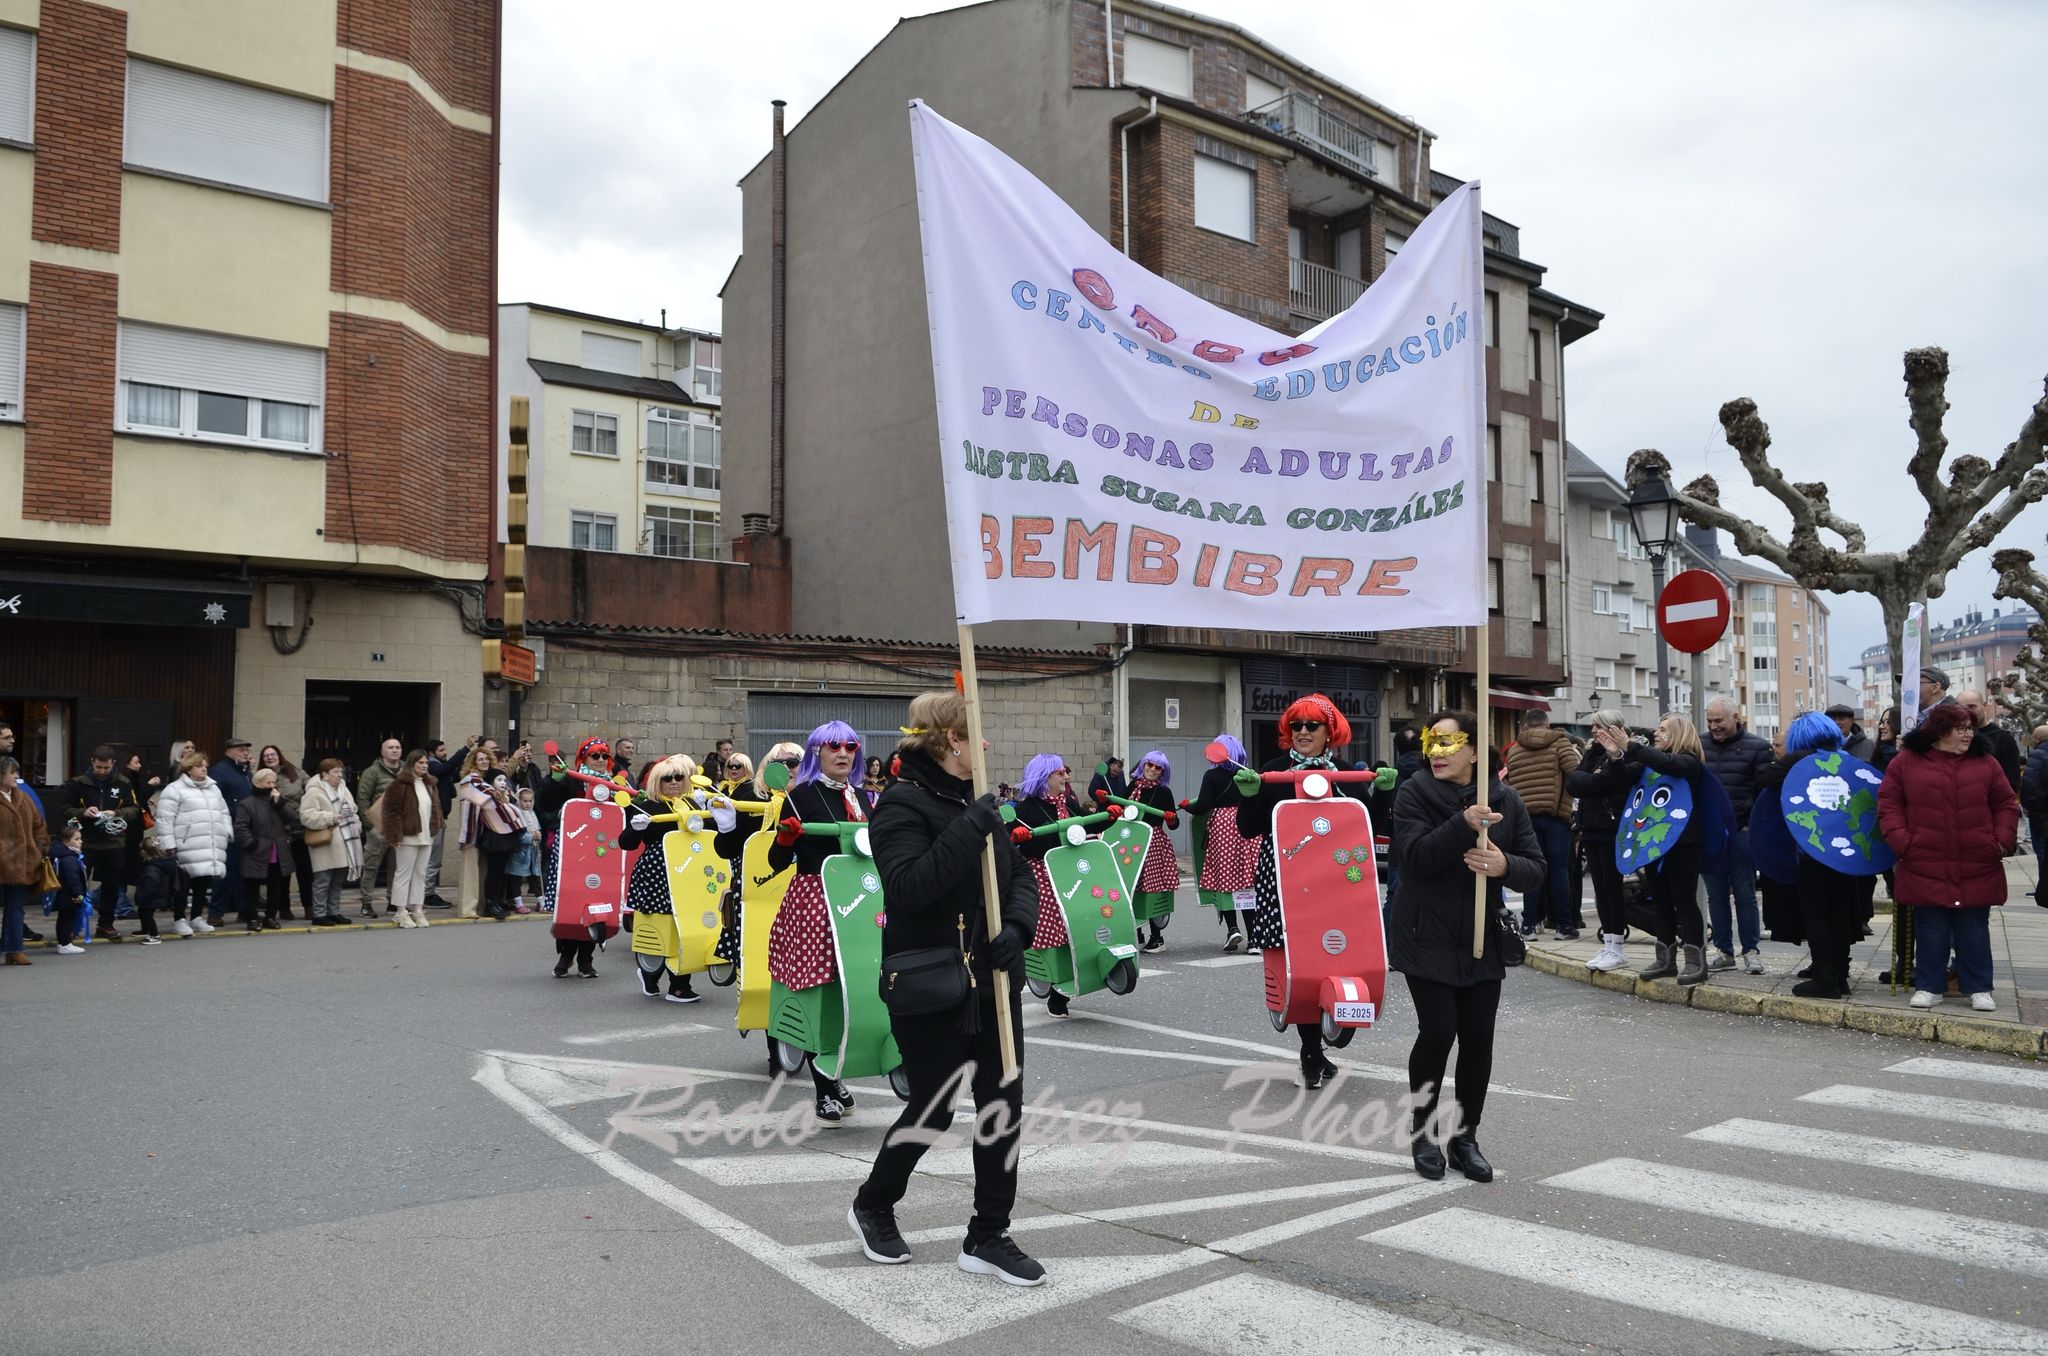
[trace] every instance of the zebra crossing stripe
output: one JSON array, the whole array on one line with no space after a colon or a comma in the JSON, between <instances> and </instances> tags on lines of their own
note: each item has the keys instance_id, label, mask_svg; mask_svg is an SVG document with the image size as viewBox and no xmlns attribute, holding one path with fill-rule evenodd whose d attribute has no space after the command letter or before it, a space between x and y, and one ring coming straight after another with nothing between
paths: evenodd
<instances>
[{"instance_id":1,"label":"zebra crossing stripe","mask_svg":"<svg viewBox=\"0 0 2048 1356\"><path fill-rule=\"evenodd\" d=\"M1216 1356L1240 1356L1248 1352L1284 1352L1299 1356L1354 1356L1363 1351L1382 1356L1529 1356L1527 1348L1487 1341L1366 1304L1361 1304L1247 1272L1147 1303L1117 1317L1118 1322L1165 1341Z\"/></svg>"},{"instance_id":2,"label":"zebra crossing stripe","mask_svg":"<svg viewBox=\"0 0 2048 1356\"><path fill-rule=\"evenodd\" d=\"M1884 1072L1989 1084L2048 1092L2048 1072L2038 1070L1931 1057L1915 1057L1887 1067Z\"/></svg>"},{"instance_id":3,"label":"zebra crossing stripe","mask_svg":"<svg viewBox=\"0 0 2048 1356\"><path fill-rule=\"evenodd\" d=\"M1834 1085L1799 1096L1801 1102L1913 1117L1951 1124L1966 1124L2032 1134L2048 1134L2048 1111L2000 1104L1889 1091L1852 1085Z\"/></svg>"},{"instance_id":4,"label":"zebra crossing stripe","mask_svg":"<svg viewBox=\"0 0 2048 1356\"><path fill-rule=\"evenodd\" d=\"M1747 1334L1767 1341L1820 1350L1838 1350L1848 1334L1865 1350L1973 1350L2048 1353L2048 1332L2018 1325L1583 1233L1453 1207L1365 1235L1367 1242L1636 1308Z\"/></svg>"},{"instance_id":5,"label":"zebra crossing stripe","mask_svg":"<svg viewBox=\"0 0 2048 1356\"><path fill-rule=\"evenodd\" d=\"M1686 1138L1734 1147L1826 1161L1848 1168L1880 1168L1993 1188L2048 1194L2048 1162L1986 1152L1931 1145L1740 1118L1734 1118L1690 1133Z\"/></svg>"},{"instance_id":6,"label":"zebra crossing stripe","mask_svg":"<svg viewBox=\"0 0 2048 1356\"><path fill-rule=\"evenodd\" d=\"M2048 1278L2048 1230L1865 1199L1621 1157L1544 1179L1545 1185L1746 1224L1762 1225L1801 1235Z\"/></svg>"}]
</instances>

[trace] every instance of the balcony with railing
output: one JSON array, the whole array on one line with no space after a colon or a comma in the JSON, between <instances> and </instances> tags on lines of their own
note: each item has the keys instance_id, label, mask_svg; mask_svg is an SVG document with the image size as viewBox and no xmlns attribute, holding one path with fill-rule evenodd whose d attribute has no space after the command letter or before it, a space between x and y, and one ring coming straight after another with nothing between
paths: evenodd
<instances>
[{"instance_id":1,"label":"balcony with railing","mask_svg":"<svg viewBox=\"0 0 2048 1356\"><path fill-rule=\"evenodd\" d=\"M1289 258L1290 308L1293 313L1316 322L1344 311L1362 295L1366 285L1361 279L1348 276L1334 269L1297 258Z\"/></svg>"},{"instance_id":2,"label":"balcony with railing","mask_svg":"<svg viewBox=\"0 0 2048 1356\"><path fill-rule=\"evenodd\" d=\"M1394 179L1394 147L1347 119L1336 110L1296 91L1243 114L1244 119L1314 149L1366 178Z\"/></svg>"}]
</instances>

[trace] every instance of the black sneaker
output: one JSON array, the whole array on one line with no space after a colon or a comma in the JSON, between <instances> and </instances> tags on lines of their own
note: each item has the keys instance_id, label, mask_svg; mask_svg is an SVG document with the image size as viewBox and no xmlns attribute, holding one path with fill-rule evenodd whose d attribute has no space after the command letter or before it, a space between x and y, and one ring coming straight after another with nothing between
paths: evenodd
<instances>
[{"instance_id":1,"label":"black sneaker","mask_svg":"<svg viewBox=\"0 0 2048 1356\"><path fill-rule=\"evenodd\" d=\"M834 1095L845 1110L850 1111L854 1106L854 1097L852 1092L842 1080L836 1084Z\"/></svg>"},{"instance_id":2,"label":"black sneaker","mask_svg":"<svg viewBox=\"0 0 2048 1356\"><path fill-rule=\"evenodd\" d=\"M1335 1080L1339 1074L1339 1068L1325 1056L1318 1056L1319 1074L1325 1080Z\"/></svg>"},{"instance_id":3,"label":"black sneaker","mask_svg":"<svg viewBox=\"0 0 2048 1356\"><path fill-rule=\"evenodd\" d=\"M863 1211L857 1204L849 1207L847 1218L861 1244L863 1253L871 1261L887 1265L904 1263L911 1260L911 1252L901 1236L892 1211Z\"/></svg>"},{"instance_id":4,"label":"black sneaker","mask_svg":"<svg viewBox=\"0 0 2048 1356\"><path fill-rule=\"evenodd\" d=\"M1163 936L1155 935L1141 945L1140 950L1147 954L1162 952L1165 948Z\"/></svg>"},{"instance_id":5,"label":"black sneaker","mask_svg":"<svg viewBox=\"0 0 2048 1356\"><path fill-rule=\"evenodd\" d=\"M1325 1062L1319 1058L1313 1063L1304 1062L1302 1066L1302 1074L1303 1086L1308 1090L1316 1090L1321 1087L1325 1077L1323 1066Z\"/></svg>"},{"instance_id":6,"label":"black sneaker","mask_svg":"<svg viewBox=\"0 0 2048 1356\"><path fill-rule=\"evenodd\" d=\"M437 893L427 894L424 901L425 907L440 910L452 909L454 905L442 898Z\"/></svg>"},{"instance_id":7,"label":"black sneaker","mask_svg":"<svg viewBox=\"0 0 2048 1356\"><path fill-rule=\"evenodd\" d=\"M1050 1015L1057 1017L1068 1017L1070 1000L1066 995L1055 989L1050 992L1047 999L1048 1011Z\"/></svg>"},{"instance_id":8,"label":"black sneaker","mask_svg":"<svg viewBox=\"0 0 2048 1356\"><path fill-rule=\"evenodd\" d=\"M815 1113L817 1121L830 1125L837 1125L841 1122L845 1108L835 1096L825 1095L819 1097Z\"/></svg>"},{"instance_id":9,"label":"black sneaker","mask_svg":"<svg viewBox=\"0 0 2048 1356\"><path fill-rule=\"evenodd\" d=\"M1044 1282L1045 1269L1020 1249L1007 1233L996 1238L976 1244L971 1238L964 1242L958 1260L959 1269L974 1274L993 1275L1008 1284L1023 1287L1036 1286Z\"/></svg>"},{"instance_id":10,"label":"black sneaker","mask_svg":"<svg viewBox=\"0 0 2048 1356\"><path fill-rule=\"evenodd\" d=\"M585 966L580 966L578 970L579 977L587 979L595 979L599 977L598 973L594 968Z\"/></svg>"}]
</instances>

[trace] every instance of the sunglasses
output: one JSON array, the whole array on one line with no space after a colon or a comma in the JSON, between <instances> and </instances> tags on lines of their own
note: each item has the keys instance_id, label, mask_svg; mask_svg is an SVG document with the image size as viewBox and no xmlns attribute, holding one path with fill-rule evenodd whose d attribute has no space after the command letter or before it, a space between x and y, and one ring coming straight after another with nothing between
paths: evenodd
<instances>
[{"instance_id":1,"label":"sunglasses","mask_svg":"<svg viewBox=\"0 0 2048 1356\"><path fill-rule=\"evenodd\" d=\"M1061 767L1053 770L1049 775L1062 776L1070 776L1071 774L1069 769L1065 767Z\"/></svg>"},{"instance_id":2,"label":"sunglasses","mask_svg":"<svg viewBox=\"0 0 2048 1356\"><path fill-rule=\"evenodd\" d=\"M785 757L774 760L786 767L793 769L800 767L802 759L798 757Z\"/></svg>"},{"instance_id":3,"label":"sunglasses","mask_svg":"<svg viewBox=\"0 0 2048 1356\"><path fill-rule=\"evenodd\" d=\"M818 746L821 750L835 752L858 752L861 746L859 741L849 741L830 740L821 742Z\"/></svg>"},{"instance_id":4,"label":"sunglasses","mask_svg":"<svg viewBox=\"0 0 2048 1356\"><path fill-rule=\"evenodd\" d=\"M1291 733L1315 732L1323 729L1323 722L1315 720L1290 721L1288 728Z\"/></svg>"},{"instance_id":5,"label":"sunglasses","mask_svg":"<svg viewBox=\"0 0 2048 1356\"><path fill-rule=\"evenodd\" d=\"M663 783L672 782L678 782L687 780L686 774L677 773L673 774L664 774L660 779Z\"/></svg>"}]
</instances>

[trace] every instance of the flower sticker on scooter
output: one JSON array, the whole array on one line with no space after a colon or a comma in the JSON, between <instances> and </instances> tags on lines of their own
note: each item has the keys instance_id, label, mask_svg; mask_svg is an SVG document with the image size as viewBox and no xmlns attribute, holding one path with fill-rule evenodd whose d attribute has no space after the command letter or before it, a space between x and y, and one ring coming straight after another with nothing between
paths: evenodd
<instances>
[{"instance_id":1,"label":"flower sticker on scooter","mask_svg":"<svg viewBox=\"0 0 2048 1356\"><path fill-rule=\"evenodd\" d=\"M1363 870L1357 866L1349 866L1345 872L1345 878L1348 882L1356 884L1361 882L1363 878Z\"/></svg>"},{"instance_id":2,"label":"flower sticker on scooter","mask_svg":"<svg viewBox=\"0 0 2048 1356\"><path fill-rule=\"evenodd\" d=\"M1339 849L1333 854L1335 863L1339 865L1344 865L1350 862L1351 858L1351 852L1347 849Z\"/></svg>"},{"instance_id":3,"label":"flower sticker on scooter","mask_svg":"<svg viewBox=\"0 0 2048 1356\"><path fill-rule=\"evenodd\" d=\"M1103 887L1097 886L1092 888L1090 893L1092 898L1100 899L1104 897L1105 891Z\"/></svg>"}]
</instances>

